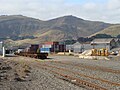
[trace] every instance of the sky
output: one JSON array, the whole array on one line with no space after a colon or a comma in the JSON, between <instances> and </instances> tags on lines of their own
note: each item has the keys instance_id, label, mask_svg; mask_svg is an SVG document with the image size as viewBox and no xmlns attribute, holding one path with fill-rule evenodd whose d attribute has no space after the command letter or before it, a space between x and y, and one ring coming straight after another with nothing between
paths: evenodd
<instances>
[{"instance_id":1,"label":"sky","mask_svg":"<svg viewBox=\"0 0 120 90\"><path fill-rule=\"evenodd\" d=\"M37 18L41 20L47 20L62 16L71 15L76 16L83 19L87 20L96 21L101 21L109 23L120 23L120 0L0 0L0 15L22 15L30 17Z\"/></svg>"}]
</instances>

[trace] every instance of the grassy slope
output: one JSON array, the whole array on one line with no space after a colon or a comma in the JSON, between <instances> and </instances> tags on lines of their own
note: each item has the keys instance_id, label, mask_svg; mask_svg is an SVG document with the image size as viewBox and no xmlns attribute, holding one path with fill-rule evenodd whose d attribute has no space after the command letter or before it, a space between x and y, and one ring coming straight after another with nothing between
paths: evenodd
<instances>
[{"instance_id":1,"label":"grassy slope","mask_svg":"<svg viewBox=\"0 0 120 90\"><path fill-rule=\"evenodd\" d=\"M120 25L115 25L111 26L103 30L92 35L90 36L93 36L97 34L107 34L112 36L116 36L120 34Z\"/></svg>"}]
</instances>

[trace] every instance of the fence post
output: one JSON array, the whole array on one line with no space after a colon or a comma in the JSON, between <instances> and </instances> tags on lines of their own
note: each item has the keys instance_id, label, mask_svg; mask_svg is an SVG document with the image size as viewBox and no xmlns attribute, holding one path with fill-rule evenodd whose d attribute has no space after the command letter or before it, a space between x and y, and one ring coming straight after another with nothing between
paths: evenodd
<instances>
[{"instance_id":1,"label":"fence post","mask_svg":"<svg viewBox=\"0 0 120 90\"><path fill-rule=\"evenodd\" d=\"M3 47L3 57L5 57L5 47Z\"/></svg>"}]
</instances>

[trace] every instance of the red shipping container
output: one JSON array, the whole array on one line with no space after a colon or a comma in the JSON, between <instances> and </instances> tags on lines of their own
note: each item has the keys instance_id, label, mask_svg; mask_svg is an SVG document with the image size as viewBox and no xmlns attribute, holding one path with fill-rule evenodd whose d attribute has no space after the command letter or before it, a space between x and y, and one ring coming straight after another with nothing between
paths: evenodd
<instances>
[{"instance_id":1,"label":"red shipping container","mask_svg":"<svg viewBox=\"0 0 120 90\"><path fill-rule=\"evenodd\" d=\"M58 42L45 42L45 44L52 45L58 45L60 43Z\"/></svg>"},{"instance_id":2,"label":"red shipping container","mask_svg":"<svg viewBox=\"0 0 120 90\"><path fill-rule=\"evenodd\" d=\"M59 45L59 52L63 52L66 51L66 46L64 45Z\"/></svg>"}]
</instances>

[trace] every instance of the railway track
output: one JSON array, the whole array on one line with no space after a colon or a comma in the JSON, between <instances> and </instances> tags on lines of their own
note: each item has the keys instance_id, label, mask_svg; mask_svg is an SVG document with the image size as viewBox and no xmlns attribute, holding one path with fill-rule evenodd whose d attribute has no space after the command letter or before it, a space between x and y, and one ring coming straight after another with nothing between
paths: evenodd
<instances>
[{"instance_id":1,"label":"railway track","mask_svg":"<svg viewBox=\"0 0 120 90\"><path fill-rule=\"evenodd\" d=\"M49 61L51 62L59 64L60 64L64 65L62 64L67 65L72 65L72 66L80 68L80 67L92 70L97 70L110 73L119 74L120 74L120 70L115 70L103 67L97 66L91 66L80 64L75 64L68 62L54 61Z\"/></svg>"},{"instance_id":2,"label":"railway track","mask_svg":"<svg viewBox=\"0 0 120 90\"><path fill-rule=\"evenodd\" d=\"M89 89L102 90L108 90L106 88L102 87L95 83L89 82L87 81L89 80L85 81L87 80L82 80L79 78L80 77L88 78L92 80L98 80L96 81L100 82L104 84L107 84L109 87L114 86L118 86L116 87L120 86L120 84L115 82L113 82L99 78L92 77L87 75L83 74L80 73L75 71L71 71L70 69L62 68L50 65L46 64L44 64L40 63L40 67L41 67L46 70L50 70L50 72L51 72L58 75L62 77L62 79L70 82L75 84L76 85L82 85L86 87L87 89L89 86ZM61 72L68 72L68 74L65 74ZM75 76L78 75L79 77L77 77ZM52 68L52 70L49 69ZM72 72L73 75L71 75ZM74 81L75 80L75 82L71 82Z\"/></svg>"},{"instance_id":3,"label":"railway track","mask_svg":"<svg viewBox=\"0 0 120 90\"><path fill-rule=\"evenodd\" d=\"M88 82L89 81L82 80L73 76L66 74L61 73L57 70L51 70L47 67L45 66L47 65L42 65L37 67L41 67L42 69L49 70L53 75L54 73L56 77L63 80L67 81L78 86L83 87L84 87L89 90L107 90L107 89L98 85Z\"/></svg>"}]
</instances>

